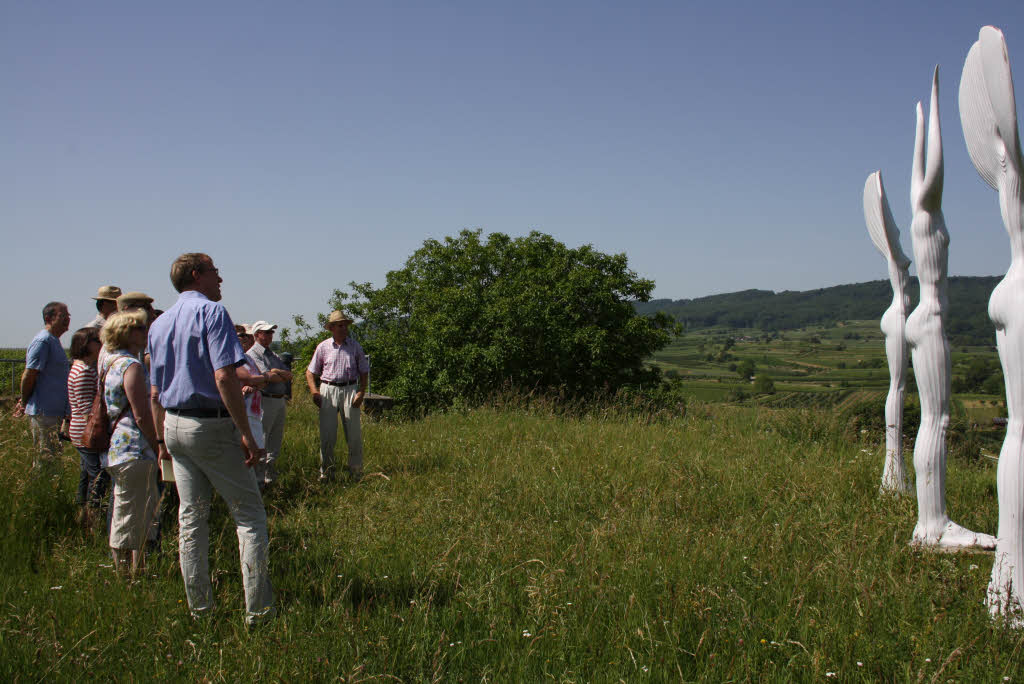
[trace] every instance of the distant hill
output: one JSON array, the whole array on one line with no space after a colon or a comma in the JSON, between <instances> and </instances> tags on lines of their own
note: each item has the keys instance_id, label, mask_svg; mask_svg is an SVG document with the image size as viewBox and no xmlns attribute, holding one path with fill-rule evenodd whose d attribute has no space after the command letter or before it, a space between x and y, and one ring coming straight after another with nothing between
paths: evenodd
<instances>
[{"instance_id":1,"label":"distant hill","mask_svg":"<svg viewBox=\"0 0 1024 684\"><path fill-rule=\"evenodd\" d=\"M659 299L634 305L640 313L666 312L685 325L688 330L719 326L768 330L785 330L817 325L831 325L844 320L879 319L891 303L892 293L888 279L805 291L783 291L751 290L682 300ZM950 316L948 333L953 344L994 344L994 329L987 313L988 298L1002 276L974 277L949 277ZM919 291L917 278L912 278L910 289L912 306L916 305Z\"/></svg>"}]
</instances>

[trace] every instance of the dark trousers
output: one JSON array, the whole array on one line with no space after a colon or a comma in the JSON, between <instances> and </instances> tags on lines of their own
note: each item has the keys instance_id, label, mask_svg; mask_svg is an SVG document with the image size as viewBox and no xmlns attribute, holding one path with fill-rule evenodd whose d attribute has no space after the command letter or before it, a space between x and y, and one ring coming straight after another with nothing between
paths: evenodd
<instances>
[{"instance_id":1,"label":"dark trousers","mask_svg":"<svg viewBox=\"0 0 1024 684\"><path fill-rule=\"evenodd\" d=\"M75 447L80 455L80 475L76 500L79 505L87 504L93 508L98 508L102 502L110 482L110 475L100 467L99 452L79 447Z\"/></svg>"}]
</instances>

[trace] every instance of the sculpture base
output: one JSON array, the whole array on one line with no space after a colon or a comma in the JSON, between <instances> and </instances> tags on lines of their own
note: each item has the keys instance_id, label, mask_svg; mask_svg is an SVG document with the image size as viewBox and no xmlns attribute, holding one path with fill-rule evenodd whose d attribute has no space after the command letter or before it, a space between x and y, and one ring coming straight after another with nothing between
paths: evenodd
<instances>
[{"instance_id":1,"label":"sculpture base","mask_svg":"<svg viewBox=\"0 0 1024 684\"><path fill-rule=\"evenodd\" d=\"M949 520L938 537L932 537L921 534L916 528L911 541L910 545L916 549L940 552L954 553L963 552L994 552L996 545L996 538L991 535L971 531Z\"/></svg>"}]
</instances>

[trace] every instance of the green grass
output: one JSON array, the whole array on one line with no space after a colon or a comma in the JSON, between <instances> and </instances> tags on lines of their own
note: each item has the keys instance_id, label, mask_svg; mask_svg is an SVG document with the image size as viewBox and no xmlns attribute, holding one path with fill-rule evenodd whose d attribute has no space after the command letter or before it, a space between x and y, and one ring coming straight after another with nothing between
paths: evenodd
<instances>
[{"instance_id":1,"label":"green grass","mask_svg":"<svg viewBox=\"0 0 1024 684\"><path fill-rule=\"evenodd\" d=\"M102 540L73 531L75 470L70 461L57 485L30 478L27 428L5 416L0 422L3 531L0 561L0 677L7 681L91 679L277 680L616 681L821 681L832 671L843 681L999 681L1022 670L1021 635L992 623L982 603L992 556L917 553L907 545L916 515L914 500L878 497L881 457L876 442L850 442L827 411L691 404L685 416L650 418L610 409L577 416L560 415L548 406L484 408L414 421L365 424L367 477L360 484L317 485L315 416L301 396L289 416L280 487L267 501L271 524L271 567L281 615L266 628L247 634L242 623L237 541L223 505L213 511L211 560L219 609L209 623L192 623L185 610L172 530L144 579L129 585L114 578ZM997 515L994 466L949 463L947 501L957 522L994 533Z\"/></svg>"}]
</instances>

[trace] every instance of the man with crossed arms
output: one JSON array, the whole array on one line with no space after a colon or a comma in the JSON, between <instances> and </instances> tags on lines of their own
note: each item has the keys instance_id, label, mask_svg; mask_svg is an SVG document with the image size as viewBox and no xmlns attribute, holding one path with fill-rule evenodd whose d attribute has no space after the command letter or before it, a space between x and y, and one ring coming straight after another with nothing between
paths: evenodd
<instances>
[{"instance_id":1,"label":"man with crossed arms","mask_svg":"<svg viewBox=\"0 0 1024 684\"><path fill-rule=\"evenodd\" d=\"M255 625L275 615L268 565L269 543L266 513L252 466L266 455L256 444L247 416L236 368L246 361L231 318L221 304L220 275L208 254L189 253L179 256L171 266L171 281L180 295L176 303L150 326L148 350L151 362L152 399L161 459L171 458L179 496L179 532L180 562L189 607L194 617L204 617L212 611L214 602L209 573L209 519L213 490L221 494L236 525L245 598L246 624Z\"/></svg>"},{"instance_id":2,"label":"man with crossed arms","mask_svg":"<svg viewBox=\"0 0 1024 684\"><path fill-rule=\"evenodd\" d=\"M282 446L286 415L286 401L287 383L292 380L292 372L286 363L270 349L277 325L262 321L257 321L251 325L251 333L256 341L246 353L253 361L259 370L267 379L268 383L261 391L263 416L262 422L266 443L266 460L255 467L258 482L262 490L275 481L277 474L275 465Z\"/></svg>"},{"instance_id":3,"label":"man with crossed arms","mask_svg":"<svg viewBox=\"0 0 1024 684\"><path fill-rule=\"evenodd\" d=\"M361 479L363 467L360 410L367 387L369 364L361 345L348 334L349 325L353 320L340 311L332 311L326 326L333 336L318 345L305 374L312 399L319 409L319 425L321 441L320 481L330 481L334 475L334 448L337 436L338 415L340 411L349 452L348 471L355 480Z\"/></svg>"}]
</instances>

